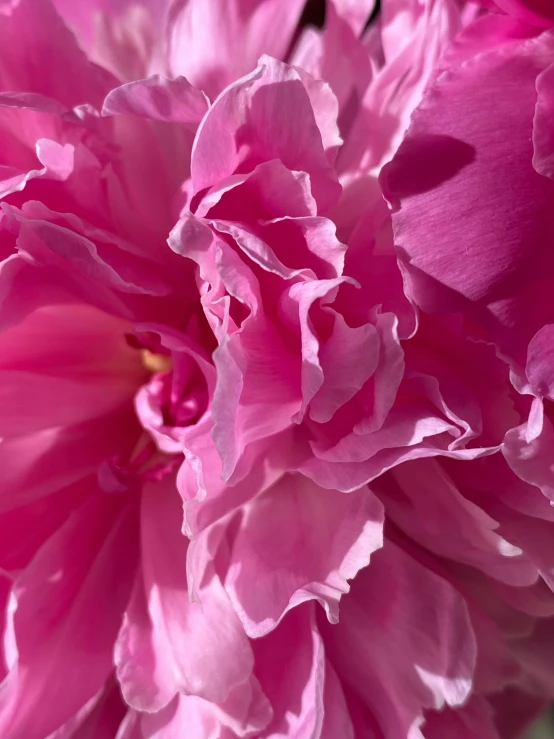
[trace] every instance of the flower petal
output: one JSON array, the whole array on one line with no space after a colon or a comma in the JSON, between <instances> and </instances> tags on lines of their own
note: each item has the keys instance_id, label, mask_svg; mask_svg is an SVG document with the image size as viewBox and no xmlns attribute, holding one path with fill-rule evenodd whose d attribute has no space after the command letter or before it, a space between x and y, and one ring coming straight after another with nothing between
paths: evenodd
<instances>
[{"instance_id":1,"label":"flower petal","mask_svg":"<svg viewBox=\"0 0 554 739\"><path fill-rule=\"evenodd\" d=\"M372 553L382 545L383 509L367 487L349 495L322 489L300 475L285 475L268 491L247 505L240 516L233 542L225 586L248 635L255 638L271 631L287 611L306 600L316 599L324 606L331 621L337 622L340 597L349 590L348 580L368 564ZM250 586L255 581L256 589Z\"/></svg>"},{"instance_id":2,"label":"flower petal","mask_svg":"<svg viewBox=\"0 0 554 739\"><path fill-rule=\"evenodd\" d=\"M111 672L113 643L129 593L137 559L136 538L136 520L133 506L112 496L96 494L62 526L45 545L15 584L16 609L14 619L17 660L1 687L0 698L0 731L14 739L42 739L66 721L98 691Z\"/></svg>"},{"instance_id":3,"label":"flower petal","mask_svg":"<svg viewBox=\"0 0 554 739\"><path fill-rule=\"evenodd\" d=\"M250 0L175 0L171 5L168 21L169 67L172 75L183 75L213 98L228 84L250 71L256 65L261 54L265 53L282 59L287 52L305 0L263 0L257 3Z\"/></svg>"}]
</instances>

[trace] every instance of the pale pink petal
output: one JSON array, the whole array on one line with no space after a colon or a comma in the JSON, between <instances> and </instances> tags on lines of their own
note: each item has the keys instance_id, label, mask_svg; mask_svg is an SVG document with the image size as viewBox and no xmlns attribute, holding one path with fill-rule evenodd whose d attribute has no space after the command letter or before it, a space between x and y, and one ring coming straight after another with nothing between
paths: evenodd
<instances>
[{"instance_id":1,"label":"pale pink petal","mask_svg":"<svg viewBox=\"0 0 554 739\"><path fill-rule=\"evenodd\" d=\"M533 165L536 171L554 180L554 140L549 123L554 112L554 99L552 95L552 82L554 78L554 65L551 65L541 72L537 79L536 84L538 95L533 126L533 142L534 146Z\"/></svg>"},{"instance_id":2,"label":"pale pink petal","mask_svg":"<svg viewBox=\"0 0 554 739\"><path fill-rule=\"evenodd\" d=\"M475 640L464 599L448 582L429 570L390 541L374 557L370 566L359 574L350 593L341 603L341 619L337 625L328 625L320 619L328 656L341 678L374 714L384 735L392 737L408 736L420 722L424 708L460 705L466 699L471 688L476 655Z\"/></svg>"},{"instance_id":3,"label":"pale pink petal","mask_svg":"<svg viewBox=\"0 0 554 739\"><path fill-rule=\"evenodd\" d=\"M104 101L101 114L107 116L128 113L152 120L181 124L194 132L208 108L208 102L204 94L190 84L186 78L182 77L169 79L156 75L144 80L140 80L128 83L111 91Z\"/></svg>"},{"instance_id":4,"label":"pale pink petal","mask_svg":"<svg viewBox=\"0 0 554 739\"><path fill-rule=\"evenodd\" d=\"M445 50L462 27L462 22L459 4L454 0L414 2L410 0L390 0L383 5L380 21L381 37L385 62L366 90L359 114L356 118L337 163L339 171L377 171L392 157L399 145L409 124L411 113L421 100L423 92Z\"/></svg>"},{"instance_id":5,"label":"pale pink petal","mask_svg":"<svg viewBox=\"0 0 554 739\"><path fill-rule=\"evenodd\" d=\"M174 249L198 262L200 278L205 282L202 298L206 314L219 344L212 357L217 371L217 381L211 408L214 427L214 438L223 462L223 476L227 481L236 469L240 457L249 444L278 433L292 424L291 419L300 406L299 369L298 360L280 337L276 329L264 314L259 282L255 275L226 242L216 237L210 229L191 216L181 221L169 238ZM271 393L266 392L269 385L273 388Z\"/></svg>"},{"instance_id":6,"label":"pale pink petal","mask_svg":"<svg viewBox=\"0 0 554 739\"><path fill-rule=\"evenodd\" d=\"M261 736L260 732L271 720L271 709L257 682L253 680L251 684L239 687L242 696L237 700L237 696L231 694L225 704L221 707L194 696L178 695L169 706L155 714L143 714L141 721L142 734L145 739L182 739L184 733L204 739L234 739L238 736Z\"/></svg>"},{"instance_id":7,"label":"pale pink petal","mask_svg":"<svg viewBox=\"0 0 554 739\"><path fill-rule=\"evenodd\" d=\"M526 426L510 429L507 434L503 446L503 453L509 465L522 480L538 487L550 501L554 500L554 467L551 455L552 445L554 441L554 432L551 421L545 418L543 424L543 428L539 436L531 441L527 440Z\"/></svg>"},{"instance_id":8,"label":"pale pink petal","mask_svg":"<svg viewBox=\"0 0 554 739\"><path fill-rule=\"evenodd\" d=\"M168 22L169 67L172 75L183 75L213 98L227 85L253 69L263 53L279 58L285 57L304 4L303 0L211 0L174 0L171 5Z\"/></svg>"},{"instance_id":9,"label":"pale pink petal","mask_svg":"<svg viewBox=\"0 0 554 739\"><path fill-rule=\"evenodd\" d=\"M239 515L231 551L225 586L247 633L253 638L268 633L289 609L306 600L315 599L322 602L332 623L337 621L341 596L349 590L348 580L368 564L372 553L382 545L383 508L367 488L348 495L322 489L300 475L286 475L264 494L246 506Z\"/></svg>"},{"instance_id":10,"label":"pale pink petal","mask_svg":"<svg viewBox=\"0 0 554 739\"><path fill-rule=\"evenodd\" d=\"M176 489L170 482L163 485L147 485L142 493L141 520L143 582L136 585L131 607L125 618L116 649L118 676L127 702L138 710L152 711L161 709L179 692L197 695L223 704L232 688L248 679L253 663L250 648L227 598L214 573L198 591L199 602L191 603L187 590L187 538L181 533L182 503ZM213 659L218 661L218 673L213 673ZM226 662L221 661L225 655L229 656Z\"/></svg>"},{"instance_id":11,"label":"pale pink petal","mask_svg":"<svg viewBox=\"0 0 554 739\"><path fill-rule=\"evenodd\" d=\"M290 62L304 69L316 78L325 80L336 97L335 105L339 108L341 114L339 118L341 132L347 133L360 102L372 77L372 71L370 58L359 36L366 19L362 17L370 12L369 6L373 2L350 2L329 0L326 4L325 24L321 34L315 35L310 27L304 30Z\"/></svg>"},{"instance_id":12,"label":"pale pink petal","mask_svg":"<svg viewBox=\"0 0 554 739\"><path fill-rule=\"evenodd\" d=\"M346 19L356 34L361 34L375 7L375 0L333 0L333 3L338 13Z\"/></svg>"},{"instance_id":13,"label":"pale pink petal","mask_svg":"<svg viewBox=\"0 0 554 739\"><path fill-rule=\"evenodd\" d=\"M141 726L141 721L140 714L129 708L118 729L115 739L144 739L144 735Z\"/></svg>"},{"instance_id":14,"label":"pale pink petal","mask_svg":"<svg viewBox=\"0 0 554 739\"><path fill-rule=\"evenodd\" d=\"M241 461L241 466L247 471L237 475L238 481L230 487L221 477L221 460L212 436L210 426L200 427L194 439L188 439L187 456L177 475L177 484L185 505L185 524L193 539L189 548L189 564L193 561L198 562L200 571L199 580L201 580L210 558L202 555L198 558L192 554L197 548L202 552L206 542L202 542L201 532L205 532L210 540L210 527L273 485L281 477L293 451L294 435L288 430L283 433L250 445ZM189 574L189 588L194 580L192 565Z\"/></svg>"},{"instance_id":15,"label":"pale pink petal","mask_svg":"<svg viewBox=\"0 0 554 739\"><path fill-rule=\"evenodd\" d=\"M389 520L394 521L407 534L427 549L441 556L449 557L456 562L464 562L480 569L494 578L506 583L521 586L533 584L537 579L537 570L530 560L520 549L504 539L499 532L500 525L477 504L463 495L464 489L459 490L438 461L427 459L409 462L396 468L387 476L375 481L374 486L385 506Z\"/></svg>"},{"instance_id":16,"label":"pale pink petal","mask_svg":"<svg viewBox=\"0 0 554 739\"><path fill-rule=\"evenodd\" d=\"M554 356L554 325L548 324L540 329L530 342L528 348L526 370L526 376L532 391L537 397L541 398L546 397L550 399L554 399L554 377L552 363Z\"/></svg>"},{"instance_id":17,"label":"pale pink petal","mask_svg":"<svg viewBox=\"0 0 554 739\"><path fill-rule=\"evenodd\" d=\"M239 167L252 169L261 162L279 158L288 169L305 171L310 175L312 192L321 212L327 210L336 202L341 190L335 175L328 163L308 94L297 72L292 68L269 57L263 57L258 68L251 74L228 87L214 103L199 128L191 160L191 172L194 189L198 192L235 173Z\"/></svg>"},{"instance_id":18,"label":"pale pink petal","mask_svg":"<svg viewBox=\"0 0 554 739\"><path fill-rule=\"evenodd\" d=\"M322 387L324 380L324 375L319 356L320 348L319 338L312 317L312 309L316 307L325 308L336 296L337 288L348 278L336 278L328 280L313 280L296 282L286 291L281 300L281 309L285 318L297 331L300 335L301 343L301 357L302 361L301 372L302 405L294 419L297 423L301 421L310 403ZM367 377L370 373L374 357L370 355L369 361L362 369L361 374Z\"/></svg>"},{"instance_id":19,"label":"pale pink petal","mask_svg":"<svg viewBox=\"0 0 554 739\"><path fill-rule=\"evenodd\" d=\"M200 202L195 212L198 217L206 217L219 218L248 223L260 220L269 220L277 218L315 216L317 212L317 206L311 193L309 177L306 173L288 170L279 159L273 159L268 162L260 163L251 173L244 175L231 175L209 189Z\"/></svg>"},{"instance_id":20,"label":"pale pink petal","mask_svg":"<svg viewBox=\"0 0 554 739\"><path fill-rule=\"evenodd\" d=\"M296 66L296 69L299 73L310 100L322 139L322 143L329 163L334 164L339 148L343 142L338 125L339 107L339 101L330 86L317 76L311 76L304 68Z\"/></svg>"},{"instance_id":21,"label":"pale pink petal","mask_svg":"<svg viewBox=\"0 0 554 739\"><path fill-rule=\"evenodd\" d=\"M323 383L311 401L309 413L311 419L320 423L330 421L336 410L356 394L375 371L378 365L380 343L379 334L373 325L369 323L356 328L349 327L340 314L336 314L332 335L322 346L319 353L319 359L323 374Z\"/></svg>"}]
</instances>

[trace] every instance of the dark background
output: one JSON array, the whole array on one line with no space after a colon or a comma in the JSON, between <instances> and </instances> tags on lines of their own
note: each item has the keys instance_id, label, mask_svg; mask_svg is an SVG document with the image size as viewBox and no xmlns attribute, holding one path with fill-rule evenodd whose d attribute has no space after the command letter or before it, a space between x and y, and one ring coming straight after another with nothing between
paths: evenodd
<instances>
[{"instance_id":1,"label":"dark background","mask_svg":"<svg viewBox=\"0 0 554 739\"><path fill-rule=\"evenodd\" d=\"M301 18L301 26L309 24L319 27L323 26L325 18L325 0L308 0ZM368 21L368 25L378 15L380 7L380 0L377 0L374 12Z\"/></svg>"}]
</instances>

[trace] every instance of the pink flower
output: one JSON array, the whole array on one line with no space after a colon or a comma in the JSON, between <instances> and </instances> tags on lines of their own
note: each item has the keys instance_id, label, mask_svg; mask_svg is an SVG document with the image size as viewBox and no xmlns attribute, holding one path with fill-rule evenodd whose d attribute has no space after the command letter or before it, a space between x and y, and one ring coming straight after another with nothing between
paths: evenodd
<instances>
[{"instance_id":1,"label":"pink flower","mask_svg":"<svg viewBox=\"0 0 554 739\"><path fill-rule=\"evenodd\" d=\"M0 735L13 739L221 737L435 737L470 727L483 739L502 731L491 707L514 705L523 723L539 712L551 689L545 649L554 610L549 590L548 503L534 485L550 494L546 450L552 429L541 402L548 396L548 330L535 324L546 314L521 315L517 331L494 312L495 266L517 284L507 265L524 263L523 284L534 271L516 228L532 225L541 239L549 171L548 90L540 77L535 164L542 173L516 183L514 197L535 188L540 215L495 218L448 194L448 206L510 236L503 261L493 257L464 279L444 229L432 222L438 250L430 252L420 229L437 208L411 198L441 198L441 188L472 167L478 142L416 131L443 77L487 44L527 82L543 68L550 36L456 0L385 2L381 20L367 26L372 0L328 0L323 30L302 25L300 0L175 0L171 3L10 0L0 4L0 382L1 412L0 585L4 635L0 673ZM395 218L404 271L398 269L390 217L377 177L404 139L383 180L386 193L401 208ZM530 86L517 84L523 102L511 134L523 151ZM436 317L435 311L459 277L461 297L456 316ZM410 155L440 158L440 166L415 171ZM495 188L482 172L461 195ZM426 316L418 282L432 278ZM503 497L494 490L494 479L507 481Z\"/></svg>"}]
</instances>

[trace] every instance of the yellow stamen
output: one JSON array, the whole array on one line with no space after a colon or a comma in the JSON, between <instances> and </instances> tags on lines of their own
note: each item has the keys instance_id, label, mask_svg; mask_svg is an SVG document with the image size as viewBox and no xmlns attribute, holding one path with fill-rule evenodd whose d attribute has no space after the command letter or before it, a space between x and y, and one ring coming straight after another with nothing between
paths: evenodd
<instances>
[{"instance_id":1,"label":"yellow stamen","mask_svg":"<svg viewBox=\"0 0 554 739\"><path fill-rule=\"evenodd\" d=\"M151 372L155 373L160 372L169 371L172 366L172 361L170 356L154 353L147 349L141 349L141 357L144 367Z\"/></svg>"}]
</instances>

